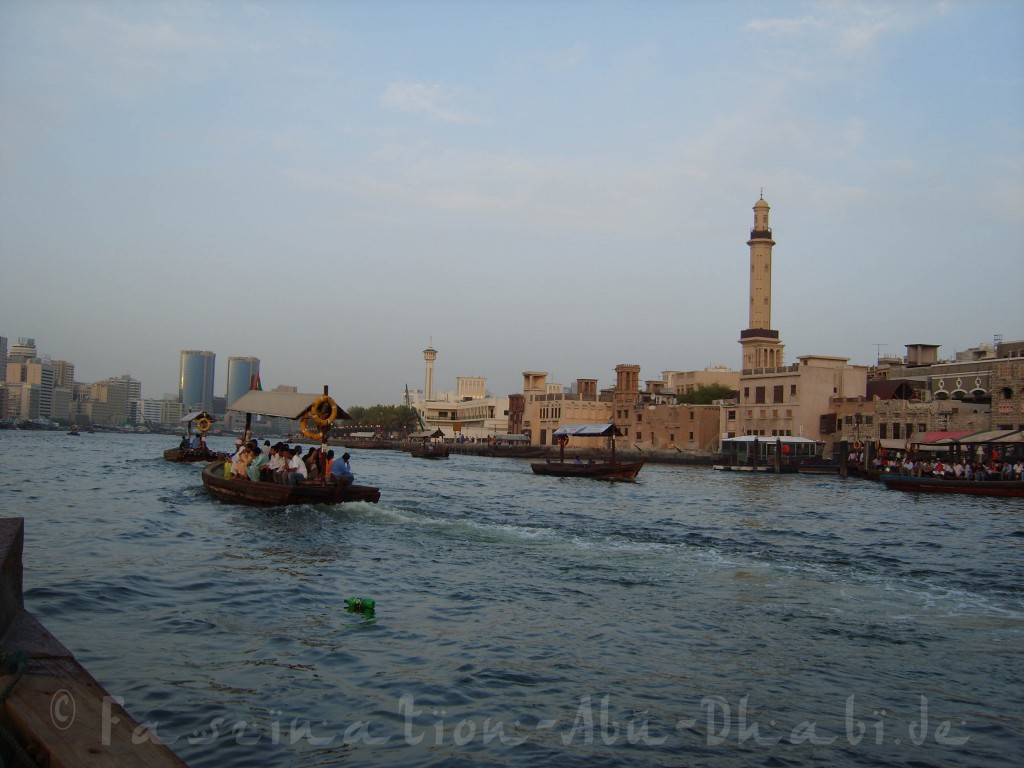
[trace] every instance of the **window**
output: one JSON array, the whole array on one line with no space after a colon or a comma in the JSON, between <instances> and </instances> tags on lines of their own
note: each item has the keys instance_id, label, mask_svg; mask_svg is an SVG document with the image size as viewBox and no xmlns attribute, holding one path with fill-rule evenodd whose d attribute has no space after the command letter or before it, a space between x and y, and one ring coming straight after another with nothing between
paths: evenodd
<instances>
[{"instance_id":1,"label":"window","mask_svg":"<svg viewBox=\"0 0 1024 768\"><path fill-rule=\"evenodd\" d=\"M892 431L893 439L900 439L901 435L901 425L897 423L893 423L892 427Z\"/></svg>"},{"instance_id":2,"label":"window","mask_svg":"<svg viewBox=\"0 0 1024 768\"><path fill-rule=\"evenodd\" d=\"M736 411L734 410L729 410L731 411L727 411L727 420L734 421L736 418Z\"/></svg>"},{"instance_id":3,"label":"window","mask_svg":"<svg viewBox=\"0 0 1024 768\"><path fill-rule=\"evenodd\" d=\"M797 385L793 384L791 385L790 386L790 393L791 397L795 397L796 395L797 389Z\"/></svg>"},{"instance_id":4,"label":"window","mask_svg":"<svg viewBox=\"0 0 1024 768\"><path fill-rule=\"evenodd\" d=\"M693 432L689 432L689 440L692 441L694 440L694 434Z\"/></svg>"},{"instance_id":5,"label":"window","mask_svg":"<svg viewBox=\"0 0 1024 768\"><path fill-rule=\"evenodd\" d=\"M744 390L743 395L744 399L749 399L749 387L744 387Z\"/></svg>"},{"instance_id":6,"label":"window","mask_svg":"<svg viewBox=\"0 0 1024 768\"><path fill-rule=\"evenodd\" d=\"M783 397L784 385L777 385L773 387L773 402L778 403L783 402Z\"/></svg>"},{"instance_id":7,"label":"window","mask_svg":"<svg viewBox=\"0 0 1024 768\"><path fill-rule=\"evenodd\" d=\"M766 401L765 397L766 393L766 387L760 386L755 388L755 403L760 404L764 404Z\"/></svg>"},{"instance_id":8,"label":"window","mask_svg":"<svg viewBox=\"0 0 1024 768\"><path fill-rule=\"evenodd\" d=\"M879 423L879 439L883 440L888 439L887 436L888 431L887 428L887 424L883 423Z\"/></svg>"},{"instance_id":9,"label":"window","mask_svg":"<svg viewBox=\"0 0 1024 768\"><path fill-rule=\"evenodd\" d=\"M689 420L694 420L695 416L695 414L693 410L689 411Z\"/></svg>"}]
</instances>

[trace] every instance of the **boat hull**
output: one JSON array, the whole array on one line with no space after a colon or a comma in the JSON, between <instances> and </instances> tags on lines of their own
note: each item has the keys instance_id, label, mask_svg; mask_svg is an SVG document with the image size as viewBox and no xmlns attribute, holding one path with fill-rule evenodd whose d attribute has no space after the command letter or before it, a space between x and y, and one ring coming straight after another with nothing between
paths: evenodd
<instances>
[{"instance_id":1,"label":"boat hull","mask_svg":"<svg viewBox=\"0 0 1024 768\"><path fill-rule=\"evenodd\" d=\"M432 459L447 459L449 456L449 450L445 447L438 448L412 448L409 452L411 456L419 458Z\"/></svg>"},{"instance_id":2,"label":"boat hull","mask_svg":"<svg viewBox=\"0 0 1024 768\"><path fill-rule=\"evenodd\" d=\"M224 502L254 506L285 506L295 504L334 504L360 501L377 504L380 497L379 487L352 485L342 488L336 484L301 483L296 486L237 478L224 478L223 473L223 461L212 461L202 470L202 478L204 485L210 494Z\"/></svg>"},{"instance_id":3,"label":"boat hull","mask_svg":"<svg viewBox=\"0 0 1024 768\"><path fill-rule=\"evenodd\" d=\"M201 451L193 449L172 448L164 451L163 456L165 460L174 462L185 463L189 463L219 461L223 462L227 455L223 453L208 451Z\"/></svg>"},{"instance_id":4,"label":"boat hull","mask_svg":"<svg viewBox=\"0 0 1024 768\"><path fill-rule=\"evenodd\" d=\"M589 464L564 463L557 461L550 460L545 462L531 463L531 468L535 474L562 477L585 477L595 479L630 482L635 480L639 472L644 465L645 461L631 462L604 462Z\"/></svg>"},{"instance_id":5,"label":"boat hull","mask_svg":"<svg viewBox=\"0 0 1024 768\"><path fill-rule=\"evenodd\" d=\"M1024 480L970 480L883 474L880 479L888 489L911 492L946 493L1010 497L1024 497Z\"/></svg>"}]
</instances>

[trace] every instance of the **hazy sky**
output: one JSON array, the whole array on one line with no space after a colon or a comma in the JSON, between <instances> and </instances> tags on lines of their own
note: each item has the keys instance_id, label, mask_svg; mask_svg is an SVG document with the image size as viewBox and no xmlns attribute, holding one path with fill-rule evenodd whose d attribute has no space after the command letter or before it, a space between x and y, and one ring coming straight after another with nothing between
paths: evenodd
<instances>
[{"instance_id":1,"label":"hazy sky","mask_svg":"<svg viewBox=\"0 0 1024 768\"><path fill-rule=\"evenodd\" d=\"M841 355L863 365L914 342L940 344L944 358L976 344L1024 337L1024 2L973 2L576 2L61 2L0 0L0 336L36 338L41 353L74 362L80 382L130 373L150 398L176 391L180 349L207 349L217 353L217 395L224 392L228 356L259 356L265 388L285 383L313 392L326 383L343 406L397 402L404 386L423 387L423 348L436 347L435 389L455 389L455 376L484 376L496 396L522 390L522 370L541 370L565 385L583 376L611 385L616 363L639 363L642 380L718 363L740 368L739 331L746 327L751 209L764 189L775 237L772 323L786 345L786 363L803 354Z\"/></svg>"}]
</instances>

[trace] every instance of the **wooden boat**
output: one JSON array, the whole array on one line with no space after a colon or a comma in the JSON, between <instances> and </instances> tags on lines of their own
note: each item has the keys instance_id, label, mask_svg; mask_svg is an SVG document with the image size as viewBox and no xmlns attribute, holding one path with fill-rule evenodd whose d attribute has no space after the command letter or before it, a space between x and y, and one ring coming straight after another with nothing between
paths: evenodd
<instances>
[{"instance_id":1,"label":"wooden boat","mask_svg":"<svg viewBox=\"0 0 1024 768\"><path fill-rule=\"evenodd\" d=\"M73 426L67 433L68 435L73 436L80 436L80 432L75 428Z\"/></svg>"},{"instance_id":2,"label":"wooden boat","mask_svg":"<svg viewBox=\"0 0 1024 768\"><path fill-rule=\"evenodd\" d=\"M421 446L415 446L411 448L409 452L411 456L418 458L433 459L447 459L450 453L448 447L442 444L427 443Z\"/></svg>"},{"instance_id":3,"label":"wooden boat","mask_svg":"<svg viewBox=\"0 0 1024 768\"><path fill-rule=\"evenodd\" d=\"M199 448L186 448L180 447L168 449L163 452L164 459L171 462L188 463L207 462L217 459L223 459L226 455L225 453L212 451L203 442ZM178 422L185 425L184 439L191 442L194 422L198 437L203 438L216 419L213 415L204 410L187 413Z\"/></svg>"},{"instance_id":4,"label":"wooden boat","mask_svg":"<svg viewBox=\"0 0 1024 768\"><path fill-rule=\"evenodd\" d=\"M253 506L281 506L293 504L334 504L360 501L375 503L379 501L381 491L376 487L336 482L332 479L301 481L295 485L283 484L224 476L224 460L209 462L201 473L203 483L209 493L222 501ZM250 390L229 406L229 410L246 413L245 441L249 439L253 414L286 418L299 421L300 430L308 440L320 439L321 457L327 454L327 441L335 418L352 418L330 398L325 386L323 396L305 393Z\"/></svg>"},{"instance_id":5,"label":"wooden boat","mask_svg":"<svg viewBox=\"0 0 1024 768\"><path fill-rule=\"evenodd\" d=\"M163 451L163 458L168 461L183 463L189 463L208 462L216 460L223 461L227 454L220 452L212 451L207 448L191 449L174 448Z\"/></svg>"},{"instance_id":6,"label":"wooden boat","mask_svg":"<svg viewBox=\"0 0 1024 768\"><path fill-rule=\"evenodd\" d=\"M353 484L346 486L329 480L322 484L318 481L305 481L292 485L238 478L224 477L224 460L218 460L207 463L202 472L202 479L205 487L212 495L224 502L243 504L251 506L283 506L295 504L334 504L360 501L376 504L380 498L380 488Z\"/></svg>"},{"instance_id":7,"label":"wooden boat","mask_svg":"<svg viewBox=\"0 0 1024 768\"><path fill-rule=\"evenodd\" d=\"M890 474L882 474L879 479L888 489L911 492L946 493L1008 497L1024 497L1024 480L973 480Z\"/></svg>"},{"instance_id":8,"label":"wooden boat","mask_svg":"<svg viewBox=\"0 0 1024 768\"><path fill-rule=\"evenodd\" d=\"M534 474L562 477L583 477L603 480L633 482L646 462L644 460L625 462L617 461L615 454L615 437L622 435L613 423L566 426L560 427L553 433L561 449L558 461L550 459L544 462L531 463L531 468ZM611 445L611 459L606 461L589 461L585 463L581 461L565 462L564 451L570 435L581 437L601 437L608 438Z\"/></svg>"}]
</instances>

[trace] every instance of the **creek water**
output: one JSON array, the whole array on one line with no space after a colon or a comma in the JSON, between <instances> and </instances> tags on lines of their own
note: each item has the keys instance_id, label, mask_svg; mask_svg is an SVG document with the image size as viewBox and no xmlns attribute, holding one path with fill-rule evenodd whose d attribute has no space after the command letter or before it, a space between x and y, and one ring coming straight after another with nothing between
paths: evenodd
<instances>
[{"instance_id":1,"label":"creek water","mask_svg":"<svg viewBox=\"0 0 1024 768\"><path fill-rule=\"evenodd\" d=\"M648 464L635 485L533 476L527 461L454 455L441 462L389 451L351 451L357 482L381 487L381 503L258 509L221 504L206 495L196 466L163 461L174 437L3 431L0 435L0 510L25 519L25 604L147 729L139 738L161 738L191 766L432 766L437 765L706 766L1019 766L1024 759L1024 500L903 494L863 480L816 476L742 474ZM345 611L352 596L376 600L373 615Z\"/></svg>"}]
</instances>

